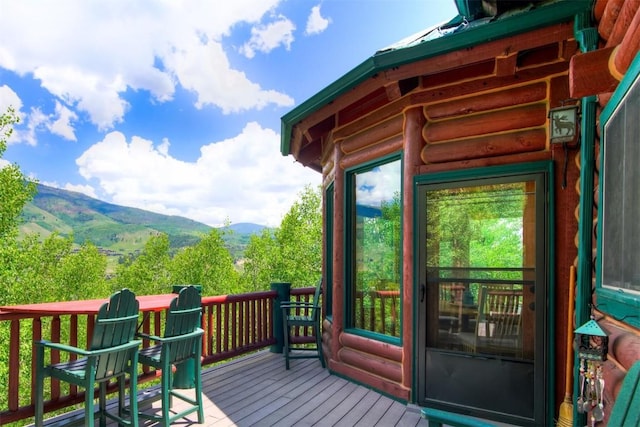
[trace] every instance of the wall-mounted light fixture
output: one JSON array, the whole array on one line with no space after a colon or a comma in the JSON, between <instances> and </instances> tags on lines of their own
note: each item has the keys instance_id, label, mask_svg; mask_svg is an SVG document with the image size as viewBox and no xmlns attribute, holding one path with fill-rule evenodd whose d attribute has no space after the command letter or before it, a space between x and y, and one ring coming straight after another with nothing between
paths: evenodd
<instances>
[{"instance_id":1,"label":"wall-mounted light fixture","mask_svg":"<svg viewBox=\"0 0 640 427\"><path fill-rule=\"evenodd\" d=\"M561 143L564 150L565 158L564 163L562 189L566 188L567 184L567 175L568 153L568 149L577 149L581 143L578 138L579 130L579 104L565 105L563 100L562 106L550 109L549 114L550 140L552 144Z\"/></svg>"},{"instance_id":2,"label":"wall-mounted light fixture","mask_svg":"<svg viewBox=\"0 0 640 427\"><path fill-rule=\"evenodd\" d=\"M569 143L574 141L578 133L578 121L579 117L578 110L578 105L569 105L555 108L549 110L550 137L551 143Z\"/></svg>"}]
</instances>

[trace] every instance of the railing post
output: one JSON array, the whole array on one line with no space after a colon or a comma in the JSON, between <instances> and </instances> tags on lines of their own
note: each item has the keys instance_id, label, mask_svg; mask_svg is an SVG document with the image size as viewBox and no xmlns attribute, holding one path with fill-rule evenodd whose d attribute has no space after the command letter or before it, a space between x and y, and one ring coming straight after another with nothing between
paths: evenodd
<instances>
[{"instance_id":1,"label":"railing post","mask_svg":"<svg viewBox=\"0 0 640 427\"><path fill-rule=\"evenodd\" d=\"M283 349L284 341L283 321L282 312L280 306L282 302L290 300L290 292L291 284L284 282L273 282L270 286L271 290L277 292L277 296L274 301L272 317L274 338L276 339L276 343L270 347L270 351L274 353L282 353Z\"/></svg>"}]
</instances>

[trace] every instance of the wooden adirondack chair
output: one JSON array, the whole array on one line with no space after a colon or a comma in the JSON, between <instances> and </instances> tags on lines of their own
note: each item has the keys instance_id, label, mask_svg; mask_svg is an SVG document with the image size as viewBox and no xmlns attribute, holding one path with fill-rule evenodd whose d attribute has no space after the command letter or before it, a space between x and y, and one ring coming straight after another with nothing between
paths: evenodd
<instances>
[{"instance_id":1,"label":"wooden adirondack chair","mask_svg":"<svg viewBox=\"0 0 640 427\"><path fill-rule=\"evenodd\" d=\"M194 285L183 288L171 303L166 315L164 338L140 333L136 336L157 342L159 344L141 350L139 356L139 362L144 365L151 366L162 371L161 384L161 415L140 413L139 416L159 422L162 426L169 426L172 422L189 414L197 411L199 424L204 423L204 416L202 398L201 364L202 342L201 316L202 310L200 293ZM193 376L195 387L195 398L191 398L176 391L172 381L172 366L178 366L193 369L188 374ZM169 414L173 397L178 398L192 406L178 413Z\"/></svg>"},{"instance_id":2,"label":"wooden adirondack chair","mask_svg":"<svg viewBox=\"0 0 640 427\"><path fill-rule=\"evenodd\" d=\"M43 426L44 380L49 377L83 387L85 391L85 415L86 425L94 426L94 385L99 383L99 410L100 426L106 426L106 417L117 420L120 425L138 426L137 407L137 358L140 341L134 339L138 318L139 305L133 292L124 289L110 296L109 301L102 305L97 314L90 345L88 350L43 340L35 342L36 352L35 395L35 426ZM111 379L117 379L119 391L119 409L118 415L106 412L106 386ZM65 362L45 365L45 349L74 354L81 357ZM134 415L126 419L123 415L125 388L125 376L129 373L129 384L130 406Z\"/></svg>"},{"instance_id":3,"label":"wooden adirondack chair","mask_svg":"<svg viewBox=\"0 0 640 427\"><path fill-rule=\"evenodd\" d=\"M290 301L281 303L284 333L284 346L283 350L285 357L285 364L287 371L290 367L289 359L314 358L319 358L324 369L325 365L324 358L322 352L320 317L321 308L319 304L319 300L322 289L322 279L320 279L317 284L312 302ZM295 331L300 328L306 329L311 327L315 341L315 346L303 342L301 346L294 342ZM292 354L293 349L298 352Z\"/></svg>"}]
</instances>

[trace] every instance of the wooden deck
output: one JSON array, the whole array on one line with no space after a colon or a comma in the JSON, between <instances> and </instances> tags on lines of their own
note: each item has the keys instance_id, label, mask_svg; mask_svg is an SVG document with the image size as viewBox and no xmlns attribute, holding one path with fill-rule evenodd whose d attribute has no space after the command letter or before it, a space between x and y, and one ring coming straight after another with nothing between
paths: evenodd
<instances>
[{"instance_id":1,"label":"wooden deck","mask_svg":"<svg viewBox=\"0 0 640 427\"><path fill-rule=\"evenodd\" d=\"M283 355L263 351L204 370L203 377L205 426L361 426L365 427L380 426L427 426L427 422L421 418L418 407L408 406L376 392L329 373L316 359L300 359L291 361L291 370L285 371ZM66 415L49 420L44 425L82 425L83 417L79 410ZM151 397L157 395L157 386L143 393L153 401L142 405L140 409L145 412L157 410L159 402ZM193 414L173 425L197 425L197 416Z\"/></svg>"}]
</instances>

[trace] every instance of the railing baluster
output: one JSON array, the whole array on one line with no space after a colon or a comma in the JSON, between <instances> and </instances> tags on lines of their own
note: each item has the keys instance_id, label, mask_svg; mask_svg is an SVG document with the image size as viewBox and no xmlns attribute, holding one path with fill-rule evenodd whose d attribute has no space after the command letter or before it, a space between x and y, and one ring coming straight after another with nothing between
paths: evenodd
<instances>
[{"instance_id":1,"label":"railing baluster","mask_svg":"<svg viewBox=\"0 0 640 427\"><path fill-rule=\"evenodd\" d=\"M0 321L7 325L10 333L7 341L9 357L9 369L7 407L0 407L0 425L16 422L33 416L35 380L34 348L32 341L44 338L59 342L63 339L71 345L81 347L89 347L96 316L89 314L79 313L68 315L47 314L37 315L15 311L9 312L0 312ZM272 312L276 295L274 290L237 295L202 297L203 313L203 366L263 348L267 347L275 343ZM45 397L45 413L82 402L83 391L76 388L61 387L56 380L51 386L51 390ZM145 312L141 318L143 332L161 334L164 326L164 314L160 312ZM31 347L30 362L24 363L25 357L20 355L20 348L26 344L20 335L21 322L31 321L31 335L27 338ZM30 402L20 402L21 391L20 386L26 383L31 385ZM308 300L315 288L296 289L296 298ZM138 378L141 383L155 378L155 372L146 368ZM61 358L59 353L53 352L47 363L58 363ZM87 336L80 336L85 328L87 332ZM47 328L43 332L43 323ZM110 390L116 390L114 385Z\"/></svg>"}]
</instances>

